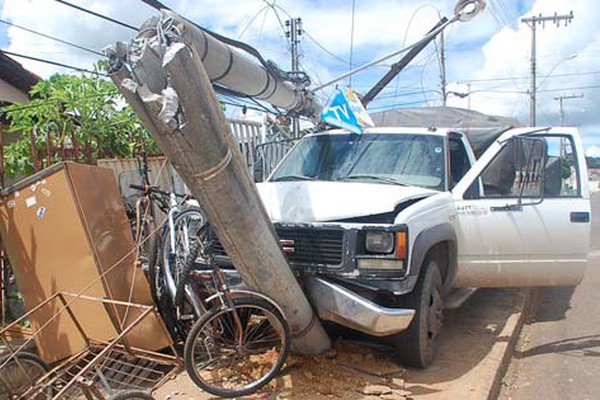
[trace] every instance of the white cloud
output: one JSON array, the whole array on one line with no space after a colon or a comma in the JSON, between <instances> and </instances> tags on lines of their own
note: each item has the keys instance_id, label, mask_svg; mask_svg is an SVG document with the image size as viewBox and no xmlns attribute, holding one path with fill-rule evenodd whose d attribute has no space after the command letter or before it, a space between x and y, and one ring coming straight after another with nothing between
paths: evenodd
<instances>
[{"instance_id":1,"label":"white cloud","mask_svg":"<svg viewBox=\"0 0 600 400\"><path fill-rule=\"evenodd\" d=\"M97 51L118 40L126 40L132 36L133 31L53 1L41 0L6 0L0 14L3 19L48 35ZM10 45L6 50L17 53L87 69L91 69L94 63L102 57L24 31L15 27L10 27L8 31ZM139 7L139 2L132 0L108 0L106 1L73 1L73 3L119 20L126 21L136 26L153 13L146 7ZM44 77L54 72L66 70L41 63L18 58L18 60L27 68Z\"/></svg>"},{"instance_id":2,"label":"white cloud","mask_svg":"<svg viewBox=\"0 0 600 400\"><path fill-rule=\"evenodd\" d=\"M489 113L515 117L526 123L528 119L529 58L531 31L520 19L534 15L568 14L572 9L575 17L569 26L557 28L551 22L537 28L538 80L538 124L556 124L558 120L558 103L553 97L581 93L585 98L563 101L565 119L568 124L580 125L585 137L591 138L600 124L600 118L594 110L600 99L598 80L600 48L600 27L596 22L600 16L600 9L593 0L574 0L570 2L547 0L528 1L532 8L523 13L518 12L523 1L512 0L500 2L490 0L483 14L470 22L453 24L446 32L446 76L450 90L472 93L466 98L448 97L449 105L468 107ZM312 0L277 0L279 19L263 0L162 0L170 7L203 26L236 39L244 31L242 40L256 47L266 58L273 59L284 69L289 68L289 49L280 24L291 16L303 18L303 26L308 34L302 37L302 63L315 82L328 80L348 70L348 66L323 51L311 38L343 59L348 60L350 55L351 2L340 0L324 2ZM434 25L438 17L438 10L423 0L388 0L374 1L358 0L356 4L353 60L358 65L394 51L417 40ZM120 40L125 41L133 37L134 32L75 10L56 2L45 0L3 0L1 18L96 50ZM434 47L430 45L386 90L387 99L375 105L394 100L401 104L430 99L430 105L440 105L439 70ZM27 33L13 27L8 30L10 45L6 50L52 60L89 69L99 57ZM70 0L81 6L136 26L157 13L137 0ZM364 92L387 71L387 67L377 67L353 77L353 86ZM43 76L62 69L19 59L26 67ZM441 15L451 16L455 0L444 0L434 3ZM325 100L333 87L318 94ZM576 52L577 58L566 59Z\"/></svg>"},{"instance_id":3,"label":"white cloud","mask_svg":"<svg viewBox=\"0 0 600 400\"><path fill-rule=\"evenodd\" d=\"M591 157L600 157L600 146L598 145L591 145L593 146L588 146L586 149L586 156Z\"/></svg>"}]
</instances>

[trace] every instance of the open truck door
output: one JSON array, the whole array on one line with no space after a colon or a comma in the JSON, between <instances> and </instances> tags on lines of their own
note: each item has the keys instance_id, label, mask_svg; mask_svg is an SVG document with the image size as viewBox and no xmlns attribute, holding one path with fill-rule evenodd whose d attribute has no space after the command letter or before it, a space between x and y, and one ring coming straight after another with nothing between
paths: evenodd
<instances>
[{"instance_id":1,"label":"open truck door","mask_svg":"<svg viewBox=\"0 0 600 400\"><path fill-rule=\"evenodd\" d=\"M453 190L456 209L456 222L459 245L458 266L455 286L464 287L558 286L579 284L583 278L587 264L591 218L587 172L582 144L576 129L572 128L522 129L507 131L491 145Z\"/></svg>"}]
</instances>

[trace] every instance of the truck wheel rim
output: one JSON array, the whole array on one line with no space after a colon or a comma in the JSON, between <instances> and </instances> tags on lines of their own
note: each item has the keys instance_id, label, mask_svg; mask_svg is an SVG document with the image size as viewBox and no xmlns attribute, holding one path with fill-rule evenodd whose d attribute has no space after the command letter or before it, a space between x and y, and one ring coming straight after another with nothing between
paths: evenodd
<instances>
[{"instance_id":1,"label":"truck wheel rim","mask_svg":"<svg viewBox=\"0 0 600 400\"><path fill-rule=\"evenodd\" d=\"M439 334L441 329L442 323L442 304L441 297L437 288L434 288L431 293L430 298L429 312L428 331L428 336L430 340L434 340Z\"/></svg>"}]
</instances>

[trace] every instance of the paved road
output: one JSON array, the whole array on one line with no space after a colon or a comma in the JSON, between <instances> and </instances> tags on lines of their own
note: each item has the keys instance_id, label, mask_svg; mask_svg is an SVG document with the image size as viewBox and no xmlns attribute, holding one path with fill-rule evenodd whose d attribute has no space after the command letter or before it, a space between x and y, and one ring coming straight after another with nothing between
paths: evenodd
<instances>
[{"instance_id":1,"label":"paved road","mask_svg":"<svg viewBox=\"0 0 600 400\"><path fill-rule=\"evenodd\" d=\"M581 285L575 288L546 288L533 290L531 308L512 362L504 381L504 386L499 398L503 400L534 400L538 399L549 400L591 400L600 398L600 195L593 195L592 200L593 219L592 224L592 247L589 268Z\"/></svg>"}]
</instances>

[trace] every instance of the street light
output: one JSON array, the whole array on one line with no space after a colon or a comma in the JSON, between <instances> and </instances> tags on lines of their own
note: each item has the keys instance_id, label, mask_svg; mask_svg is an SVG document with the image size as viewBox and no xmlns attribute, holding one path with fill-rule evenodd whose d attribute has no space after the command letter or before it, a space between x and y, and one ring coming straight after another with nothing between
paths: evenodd
<instances>
[{"instance_id":1,"label":"street light","mask_svg":"<svg viewBox=\"0 0 600 400\"><path fill-rule=\"evenodd\" d=\"M461 92L450 90L445 92L445 101L449 95L452 95L462 99L467 98L468 98L468 108L470 111L471 107L471 99L469 96L473 93L480 91L481 90L475 90L471 91L471 86L469 83L467 86L467 91L465 92Z\"/></svg>"},{"instance_id":2,"label":"street light","mask_svg":"<svg viewBox=\"0 0 600 400\"><path fill-rule=\"evenodd\" d=\"M557 62L549 72L549 73L545 75L542 81L536 86L536 90L540 88L543 84L552 74L557 67L564 62L568 60L572 60L578 56L578 53L574 53Z\"/></svg>"}]
</instances>

